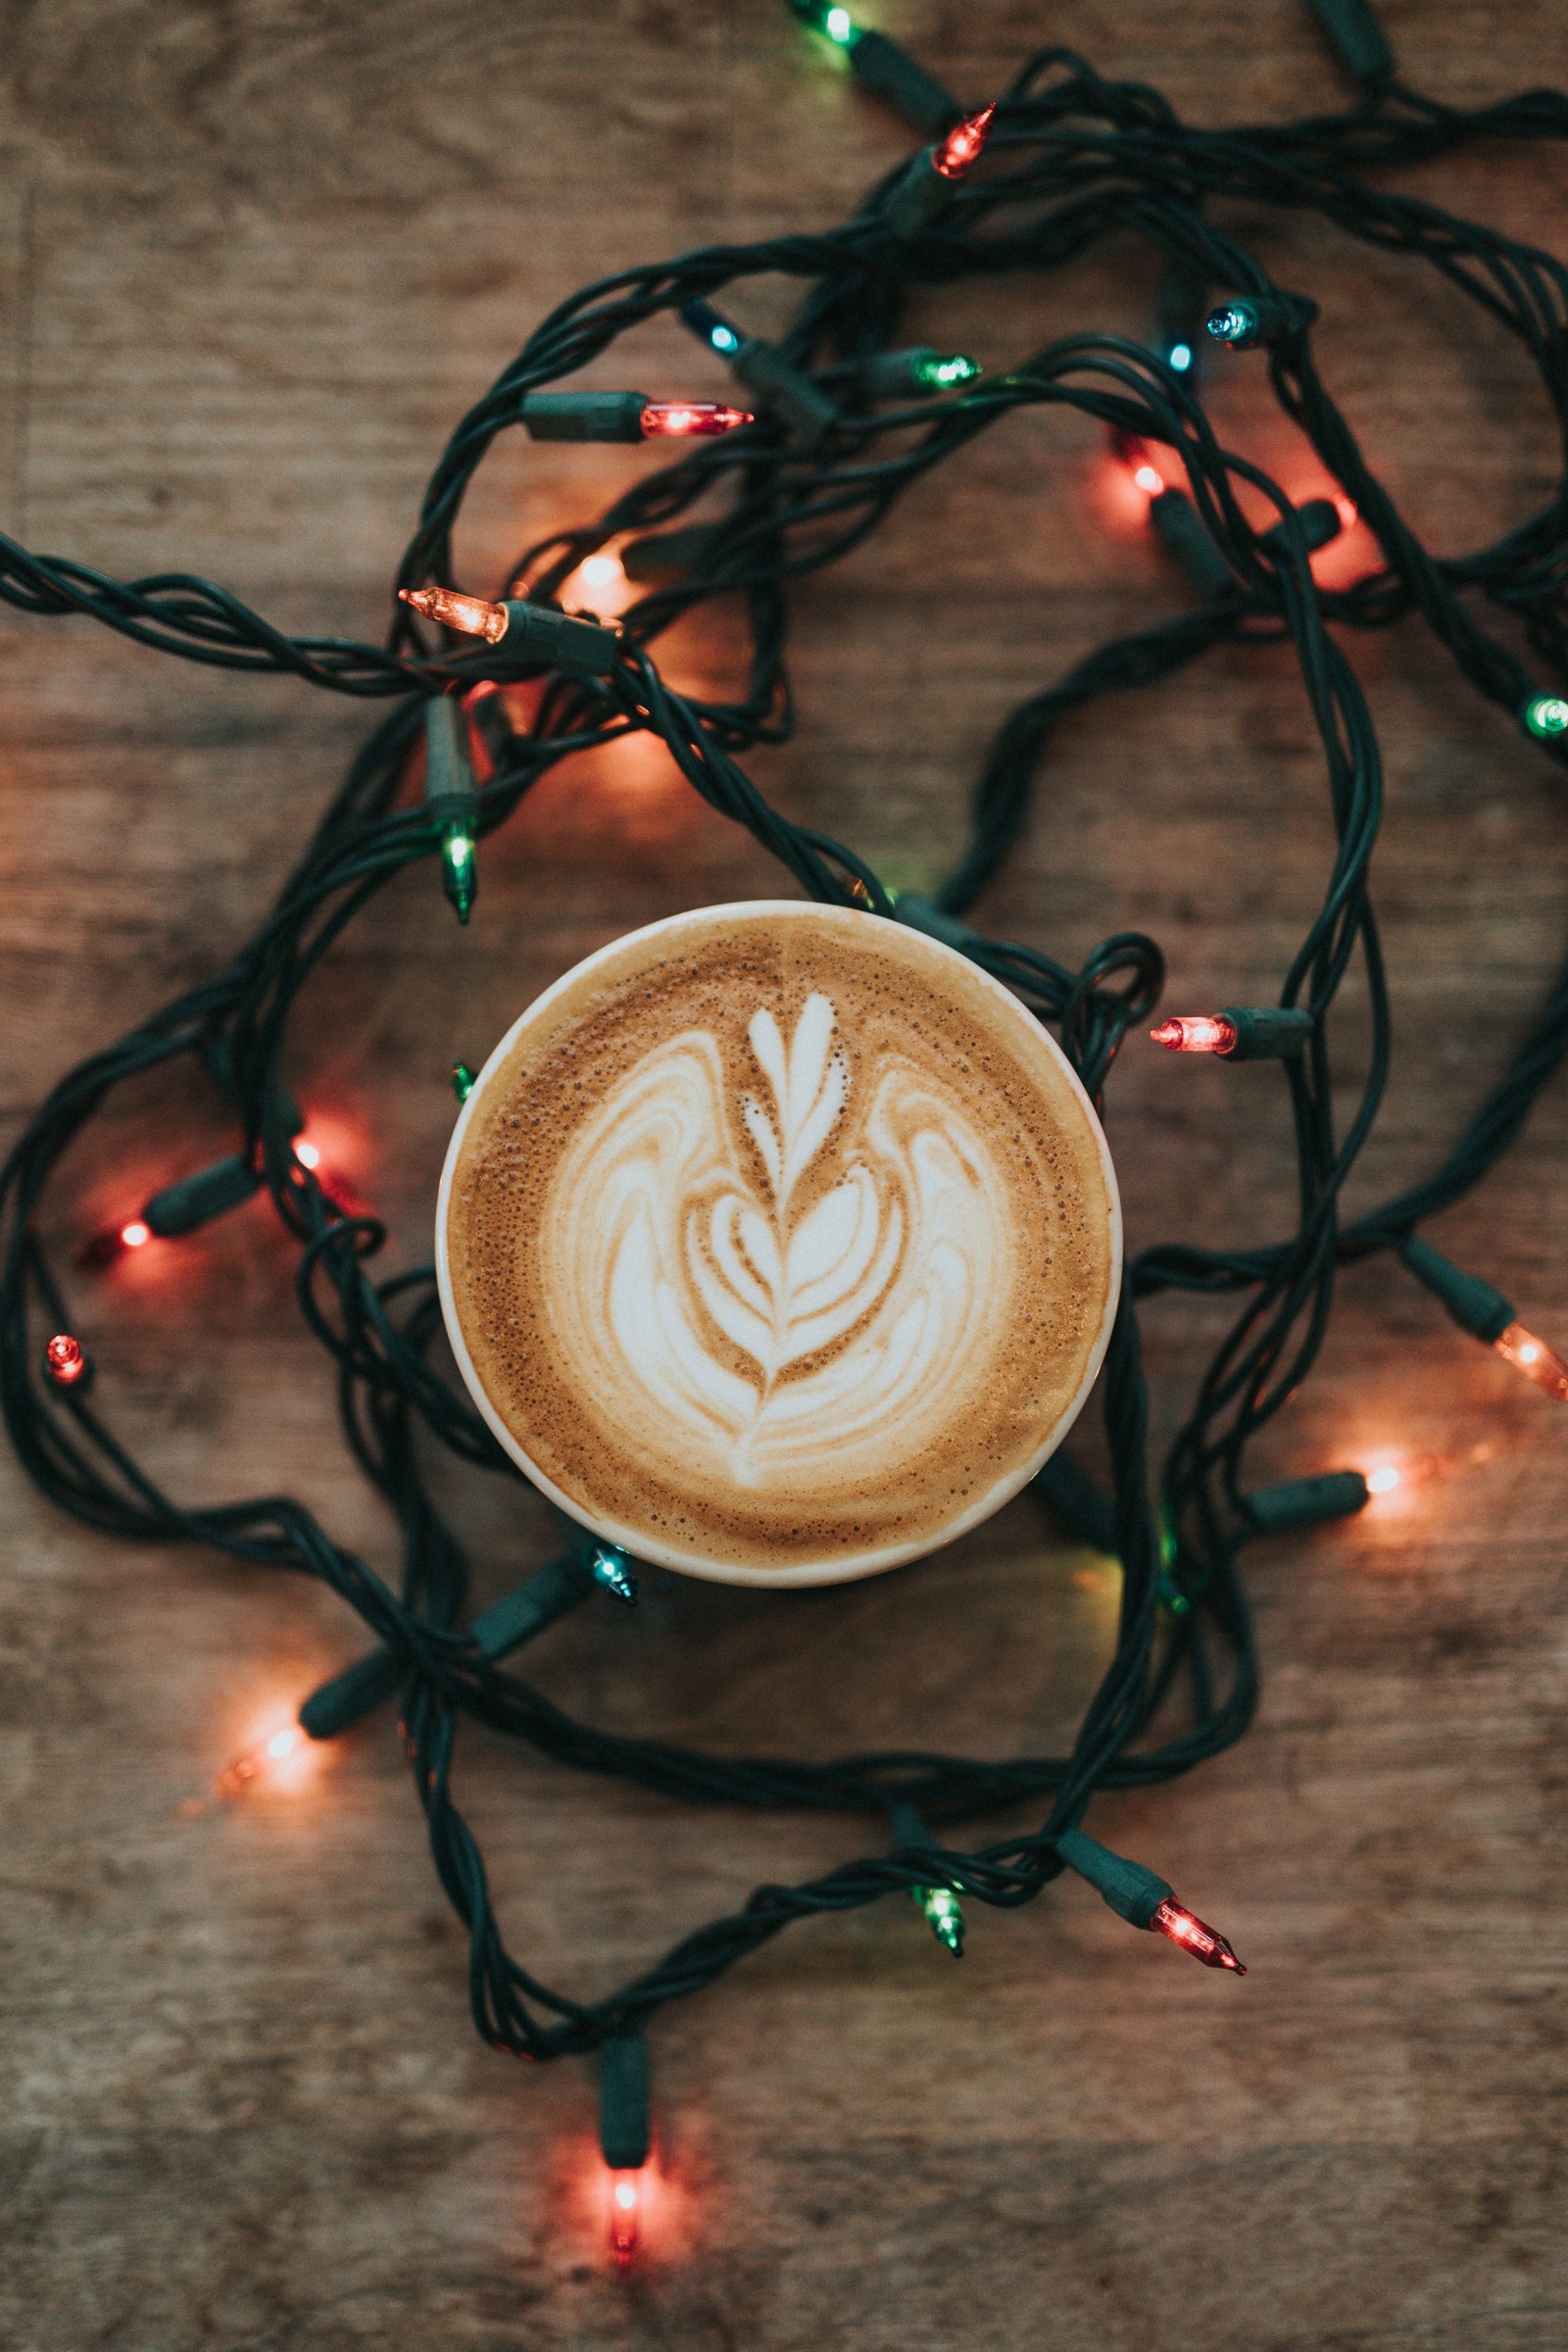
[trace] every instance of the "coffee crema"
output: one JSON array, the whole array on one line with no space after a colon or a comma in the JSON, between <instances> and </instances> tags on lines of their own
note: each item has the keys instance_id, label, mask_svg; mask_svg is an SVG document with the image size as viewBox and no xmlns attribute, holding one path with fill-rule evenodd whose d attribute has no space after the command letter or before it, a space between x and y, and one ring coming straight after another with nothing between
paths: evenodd
<instances>
[{"instance_id":1,"label":"coffee crema","mask_svg":"<svg viewBox=\"0 0 1568 2352\"><path fill-rule=\"evenodd\" d=\"M1103 1353L1119 1277L1120 1222L1114 1180L1099 1123L1059 1050L1016 999L947 946L858 911L765 900L676 916L615 942L565 975L521 1017L481 1073L452 1138L438 1207L437 1253L443 1304L460 1366L489 1424L514 1457L568 1513L640 1557L727 1582L826 1582L870 1573L932 1549L998 1508L1038 1467L1075 1416Z\"/></svg>"}]
</instances>

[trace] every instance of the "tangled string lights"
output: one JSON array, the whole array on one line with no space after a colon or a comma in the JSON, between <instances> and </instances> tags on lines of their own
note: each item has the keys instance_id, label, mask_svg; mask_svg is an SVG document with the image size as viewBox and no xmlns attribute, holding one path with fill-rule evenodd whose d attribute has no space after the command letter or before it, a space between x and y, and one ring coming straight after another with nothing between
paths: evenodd
<instances>
[{"instance_id":1,"label":"tangled string lights","mask_svg":"<svg viewBox=\"0 0 1568 2352\"><path fill-rule=\"evenodd\" d=\"M24 613L86 615L163 653L388 703L256 935L215 975L61 1077L4 1163L0 1398L22 1463L52 1501L109 1535L213 1545L242 1563L318 1578L360 1616L378 1647L301 1713L320 1737L397 1690L438 1876L469 1935L472 2014L487 2041L537 2060L610 2045L606 2150L646 2151L646 2067L624 2053L650 2018L799 1919L910 1891L949 1949L962 1949L961 1898L1016 1906L1072 1865L1128 1918L1231 1970L1236 1956L1151 1873L1108 1852L1078 1826L1094 1792L1164 1782L1235 1742L1254 1712L1257 1670L1241 1555L1256 1537L1358 1508L1370 1490L1356 1471L1249 1491L1247 1449L1313 1368L1344 1264L1394 1250L1467 1328L1553 1395L1568 1397L1568 1372L1494 1291L1442 1259L1415 1228L1473 1188L1508 1148L1568 1045L1568 970L1449 1150L1375 1211L1343 1221L1340 1196L1374 1123L1390 1069L1389 1000L1367 876L1384 806L1378 740L1343 638L1419 613L1466 681L1561 764L1568 722L1568 483L1493 545L1436 558L1369 465L1314 361L1314 304L1215 222L1228 206L1320 215L1340 235L1428 267L1509 330L1568 432L1568 274L1549 254L1389 189L1389 178L1465 145L1568 137L1568 98L1543 90L1468 113L1420 96L1382 72L1345 112L1220 132L1191 128L1153 89L1103 79L1057 49L1033 57L987 114L923 123L940 137L831 230L705 249L603 278L558 306L458 427L430 478L384 646L283 634L220 587L176 572L125 584L0 539L0 597ZM438 856L462 915L479 885L480 849L556 763L641 730L659 737L708 806L748 829L811 897L920 925L960 948L1051 1023L1098 1102L1124 1035L1155 1006L1163 962L1152 939L1121 932L1072 969L1036 945L991 939L967 918L1021 829L1057 722L1085 705L1164 679L1215 648L1291 642L1319 740L1335 843L1317 909L1270 1005L1170 1019L1159 1034L1176 1049L1278 1061L1298 1152L1297 1223L1267 1248L1155 1245L1132 1262L1101 1390L1115 1486L1108 1499L1058 1457L1041 1490L1122 1564L1116 1646L1068 1754L979 1761L909 1748L818 1762L712 1756L577 1722L498 1661L599 1586L629 1598L632 1569L572 1534L562 1558L467 1626L468 1560L419 1475L415 1424L474 1469L516 1477L463 1395L428 1359L441 1320L429 1266L376 1279L383 1226L333 1201L279 1075L293 1012L327 952L396 872ZM1104 646L1004 718L974 785L969 846L932 900L894 899L861 856L769 805L740 760L790 734L789 610L945 461L1029 407L1068 407L1098 420L1151 476L1159 533L1203 587L1198 606ZM186 1506L131 1456L93 1402L92 1365L35 1225L62 1153L123 1080L181 1056L232 1105L236 1150L122 1228L122 1246L187 1229L263 1185L297 1251L301 1310L335 1363L345 1441L399 1524L402 1559L395 1586L286 1497ZM466 1717L578 1770L618 1777L688 1804L844 1810L891 1825L892 1846L797 1886L767 1885L596 2003L545 1985L503 1943L478 1847L451 1796L455 1743ZM985 378L965 357L897 343L906 303L979 276L1028 279L1130 230L1214 303L1215 367L1257 367L1381 551L1370 574L1332 591L1313 579L1311 552L1335 527L1215 436L1187 340L1169 355L1086 327ZM451 591L453 526L496 437L521 425L554 438L695 435L602 513L523 551L497 599ZM1150 1467L1138 1303L1170 1290L1235 1297L1237 1313L1157 1473ZM547 392L666 311L733 368L750 407ZM749 658L729 700L683 696L662 677L653 649L675 619L721 597L744 614ZM1371 1003L1367 1076L1343 1125L1332 1109L1332 1010L1357 962ZM642 593L612 629L559 609L564 583L612 542ZM713 300L770 272L801 286L794 325L774 346L726 321ZM1039 1826L970 1850L937 1833L1030 1800ZM528 722L500 688L539 681ZM1155 1712L1180 1699L1181 1728L1152 1739ZM822 24L841 46L860 37L838 9Z\"/></svg>"}]
</instances>

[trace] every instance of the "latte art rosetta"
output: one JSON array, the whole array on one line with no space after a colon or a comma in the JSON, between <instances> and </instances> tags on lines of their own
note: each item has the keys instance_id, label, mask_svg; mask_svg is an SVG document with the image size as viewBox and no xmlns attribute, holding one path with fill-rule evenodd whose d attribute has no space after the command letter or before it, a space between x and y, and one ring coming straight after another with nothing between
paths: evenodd
<instances>
[{"instance_id":1,"label":"latte art rosetta","mask_svg":"<svg viewBox=\"0 0 1568 2352\"><path fill-rule=\"evenodd\" d=\"M940 1094L931 1072L884 1052L867 1072L853 1067L828 995L807 994L787 1041L772 1011L759 1007L746 1028L752 1068L731 1074L716 1036L696 1026L665 1039L629 1069L582 1123L557 1169L543 1228L552 1238L542 1285L555 1339L601 1412L634 1447L669 1447L744 1490L773 1490L830 1466L836 1480L855 1475L857 1453L876 1460L895 1431L901 1452L943 1427L991 1355L1008 1297L1011 1206L1000 1169L956 1102Z\"/></svg>"}]
</instances>

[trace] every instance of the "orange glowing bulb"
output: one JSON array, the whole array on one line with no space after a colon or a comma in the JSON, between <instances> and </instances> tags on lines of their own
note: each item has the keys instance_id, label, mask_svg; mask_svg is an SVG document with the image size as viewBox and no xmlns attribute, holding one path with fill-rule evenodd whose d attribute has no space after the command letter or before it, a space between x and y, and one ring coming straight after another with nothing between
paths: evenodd
<instances>
[{"instance_id":1,"label":"orange glowing bulb","mask_svg":"<svg viewBox=\"0 0 1568 2352\"><path fill-rule=\"evenodd\" d=\"M122 1226L120 1233L120 1241L125 1249L139 1249L151 1239L151 1229L142 1219L134 1219Z\"/></svg>"},{"instance_id":2,"label":"orange glowing bulb","mask_svg":"<svg viewBox=\"0 0 1568 2352\"><path fill-rule=\"evenodd\" d=\"M1133 479L1136 486L1152 498L1162 494L1166 486L1163 478L1154 466L1146 460L1138 465L1133 473Z\"/></svg>"},{"instance_id":3,"label":"orange glowing bulb","mask_svg":"<svg viewBox=\"0 0 1568 2352\"><path fill-rule=\"evenodd\" d=\"M614 555L602 553L587 557L579 566L577 576L584 588L590 591L603 591L616 588L624 581L625 575L620 562Z\"/></svg>"},{"instance_id":4,"label":"orange glowing bulb","mask_svg":"<svg viewBox=\"0 0 1568 2352\"><path fill-rule=\"evenodd\" d=\"M1150 1032L1152 1041L1170 1051L1181 1053L1202 1053L1225 1055L1233 1052L1237 1042L1237 1032L1234 1024L1222 1015L1205 1016L1172 1016Z\"/></svg>"},{"instance_id":5,"label":"orange glowing bulb","mask_svg":"<svg viewBox=\"0 0 1568 2352\"><path fill-rule=\"evenodd\" d=\"M215 1793L221 1797L235 1796L296 1753L305 1741L306 1734L297 1722L282 1727L264 1740L234 1758L214 1783Z\"/></svg>"},{"instance_id":6,"label":"orange glowing bulb","mask_svg":"<svg viewBox=\"0 0 1568 2352\"><path fill-rule=\"evenodd\" d=\"M1516 1321L1507 1326L1494 1344L1495 1351L1544 1391L1558 1400L1568 1402L1568 1365L1543 1341Z\"/></svg>"},{"instance_id":7,"label":"orange glowing bulb","mask_svg":"<svg viewBox=\"0 0 1568 2352\"><path fill-rule=\"evenodd\" d=\"M319 1166L321 1155L319 1147L306 1138L299 1138L294 1145L295 1156L304 1167L314 1171Z\"/></svg>"},{"instance_id":8,"label":"orange glowing bulb","mask_svg":"<svg viewBox=\"0 0 1568 2352\"><path fill-rule=\"evenodd\" d=\"M1358 511L1356 505L1348 496L1341 495L1335 499L1335 510L1343 529L1348 529L1354 525L1358 519Z\"/></svg>"},{"instance_id":9,"label":"orange glowing bulb","mask_svg":"<svg viewBox=\"0 0 1568 2352\"><path fill-rule=\"evenodd\" d=\"M460 632L482 636L491 644L499 643L507 634L509 618L505 606L443 587L426 590L399 590L399 598L431 619Z\"/></svg>"},{"instance_id":10,"label":"orange glowing bulb","mask_svg":"<svg viewBox=\"0 0 1568 2352\"><path fill-rule=\"evenodd\" d=\"M996 106L995 101L982 111L956 124L936 147L932 156L932 168L944 178L956 181L964 177L978 160L988 141L993 127Z\"/></svg>"},{"instance_id":11,"label":"orange glowing bulb","mask_svg":"<svg viewBox=\"0 0 1568 2352\"><path fill-rule=\"evenodd\" d=\"M640 2237L641 2179L636 2171L618 2171L612 2177L610 2228L610 2243L618 2267L625 2270L638 2248Z\"/></svg>"},{"instance_id":12,"label":"orange glowing bulb","mask_svg":"<svg viewBox=\"0 0 1568 2352\"><path fill-rule=\"evenodd\" d=\"M1396 1466L1386 1464L1373 1469L1367 1474L1365 1482L1369 1493L1376 1495L1392 1493L1401 1485L1401 1474Z\"/></svg>"}]
</instances>

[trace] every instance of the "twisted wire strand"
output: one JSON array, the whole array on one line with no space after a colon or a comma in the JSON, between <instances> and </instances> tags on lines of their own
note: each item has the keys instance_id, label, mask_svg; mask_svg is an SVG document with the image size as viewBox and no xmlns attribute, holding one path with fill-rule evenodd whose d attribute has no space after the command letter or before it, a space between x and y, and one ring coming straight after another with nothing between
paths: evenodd
<instances>
[{"instance_id":1,"label":"twisted wire strand","mask_svg":"<svg viewBox=\"0 0 1568 2352\"><path fill-rule=\"evenodd\" d=\"M1218 132L1194 129L1147 85L1108 81L1059 47L1025 61L1001 104L989 166L925 229L900 236L878 207L891 172L832 230L704 249L604 277L559 304L454 431L433 471L394 587L447 579L462 502L497 436L517 426L524 394L573 373L659 314L771 272L803 289L782 348L840 403L837 426L807 448L770 416L639 478L603 512L520 551L506 577L552 604L595 548L700 514L705 535L684 571L632 604L612 674L586 684L434 634L396 604L384 646L282 633L220 586L175 572L125 583L0 537L0 601L36 617L83 616L181 659L388 702L262 924L225 968L63 1076L0 1165L0 1408L26 1474L60 1508L119 1538L189 1542L323 1582L403 1660L406 1746L438 1878L468 1934L471 2010L487 2041L537 2060L588 2049L699 1988L792 1923L939 1883L1002 1908L1032 1900L1062 1869L1055 1842L1098 1790L1150 1787L1192 1769L1244 1735L1257 1704L1257 1656L1241 1564L1247 1450L1311 1370L1330 1321L1339 1268L1389 1248L1475 1186L1512 1143L1568 1050L1567 969L1445 1158L1379 1207L1344 1224L1339 1200L1375 1121L1391 1068L1391 1012L1369 882L1384 802L1377 735L1333 625L1364 631L1417 615L1468 684L1512 719L1535 685L1523 659L1479 616L1483 606L1523 638L1557 691L1568 685L1568 483L1491 546L1435 558L1379 480L1316 368L1313 303L1209 218L1217 202L1318 215L1348 239L1419 263L1512 334L1568 435L1568 273L1550 254L1371 181L1472 144L1568 138L1568 97L1545 89L1467 112L1389 82L1346 112ZM896 902L859 853L774 808L741 764L751 748L788 739L796 712L787 661L791 605L950 459L1032 407L1062 408L1161 450L1232 575L1203 605L1102 646L1003 719L973 785L969 843L934 898L972 956L1053 1025L1098 1105L1125 1033L1152 1010L1164 978L1158 944L1137 932L1103 940L1076 971L1036 944L994 939L967 921L1023 829L1060 720L1117 693L1150 691L1217 648L1291 644L1320 746L1335 841L1316 911L1281 982L1280 1000L1312 1015L1310 1049L1284 1072L1298 1167L1296 1230L1261 1249L1156 1245L1129 1265L1101 1386L1123 1588L1114 1647L1068 1754L976 1760L908 1747L820 1761L710 1754L583 1724L481 1653L464 1630L470 1566L420 1472L419 1432L473 1467L517 1477L467 1400L427 1360L441 1318L430 1267L377 1279L384 1229L372 1213L347 1213L293 1153L280 1061L321 959L395 874L437 854L440 825L411 797L408 771L430 692L544 678L540 701L479 795L478 838L497 831L555 763L641 731L659 738L704 803L760 842L809 897L890 917ZM345 1442L399 1528L396 1587L285 1495L192 1507L168 1494L80 1393L52 1391L38 1373L39 1339L72 1319L36 1223L62 1154L120 1084L177 1056L220 1089L291 1242L304 1321L334 1360ZM874 1853L796 1886L760 1886L738 1910L695 1930L615 1993L589 2004L541 1983L507 1950L478 1846L451 1791L460 1722L467 1717L565 1767L628 1781L675 1802L879 1814L912 1801L937 1831L1031 1802L1041 1826L986 1846ZM1315 584L1302 528L1279 484L1217 439L1196 387L1129 338L1087 332L1061 338L961 395L876 405L856 387L862 362L896 345L907 299L977 277L1040 274L1127 230L1211 286L1275 302L1285 325L1264 362L1272 394L1366 521L1382 554L1377 571L1338 592ZM1152 1467L1137 1308L1168 1290L1241 1300L1156 1477ZM655 649L667 627L719 596L741 609L749 634L744 682L729 700L683 697L662 676ZM1355 1101L1337 1124L1329 1027L1340 989L1358 967L1372 1006L1372 1052ZM1243 491L1271 512L1254 527Z\"/></svg>"}]
</instances>

